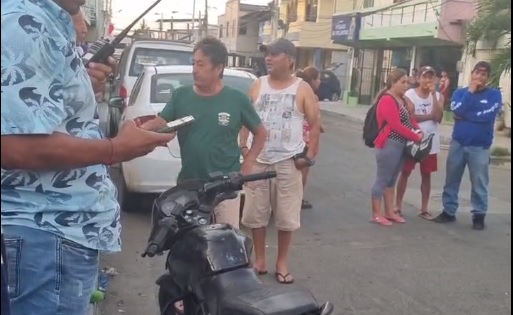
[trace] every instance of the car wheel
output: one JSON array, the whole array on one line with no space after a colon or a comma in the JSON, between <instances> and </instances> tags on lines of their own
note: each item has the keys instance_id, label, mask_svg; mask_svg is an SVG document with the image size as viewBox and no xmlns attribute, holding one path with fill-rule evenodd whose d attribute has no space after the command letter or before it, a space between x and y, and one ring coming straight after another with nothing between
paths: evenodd
<instances>
[{"instance_id":1,"label":"car wheel","mask_svg":"<svg viewBox=\"0 0 513 315\"><path fill-rule=\"evenodd\" d=\"M141 204L138 197L136 193L130 192L127 187L125 179L123 174L122 165L120 167L120 172L118 188L118 201L123 212L134 212L139 210Z\"/></svg>"},{"instance_id":2,"label":"car wheel","mask_svg":"<svg viewBox=\"0 0 513 315\"><path fill-rule=\"evenodd\" d=\"M331 96L330 100L333 102L337 102L339 99L339 94L335 93L334 92Z\"/></svg>"}]
</instances>

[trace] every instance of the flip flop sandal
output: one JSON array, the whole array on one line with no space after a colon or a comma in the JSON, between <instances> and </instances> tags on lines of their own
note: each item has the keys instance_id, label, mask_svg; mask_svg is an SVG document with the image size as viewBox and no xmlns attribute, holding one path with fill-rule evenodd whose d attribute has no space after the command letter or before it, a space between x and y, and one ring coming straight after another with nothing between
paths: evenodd
<instances>
[{"instance_id":1,"label":"flip flop sandal","mask_svg":"<svg viewBox=\"0 0 513 315\"><path fill-rule=\"evenodd\" d=\"M394 224L391 221L384 217L373 217L370 222L376 224L384 226L390 226Z\"/></svg>"},{"instance_id":2,"label":"flip flop sandal","mask_svg":"<svg viewBox=\"0 0 513 315\"><path fill-rule=\"evenodd\" d=\"M278 283L283 284L292 284L294 283L294 279L287 280L288 277L292 277L293 276L289 273L288 273L284 275L278 272L275 273L276 280Z\"/></svg>"},{"instance_id":3,"label":"flip flop sandal","mask_svg":"<svg viewBox=\"0 0 513 315\"><path fill-rule=\"evenodd\" d=\"M434 219L433 215L427 211L423 211L418 214L419 217L426 220L431 221Z\"/></svg>"},{"instance_id":4,"label":"flip flop sandal","mask_svg":"<svg viewBox=\"0 0 513 315\"><path fill-rule=\"evenodd\" d=\"M259 275L264 275L268 274L268 271L266 270L260 270L254 269L255 272Z\"/></svg>"},{"instance_id":5,"label":"flip flop sandal","mask_svg":"<svg viewBox=\"0 0 513 315\"><path fill-rule=\"evenodd\" d=\"M396 216L388 217L390 216L384 217L388 220L392 222L398 223L402 224L407 222L399 215L394 213L395 215Z\"/></svg>"}]
</instances>

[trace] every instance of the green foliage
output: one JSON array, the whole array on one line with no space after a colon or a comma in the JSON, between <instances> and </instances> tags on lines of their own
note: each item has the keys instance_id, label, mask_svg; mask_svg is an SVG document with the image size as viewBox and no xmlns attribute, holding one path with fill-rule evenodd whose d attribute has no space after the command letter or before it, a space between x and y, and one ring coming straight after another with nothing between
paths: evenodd
<instances>
[{"instance_id":1,"label":"green foliage","mask_svg":"<svg viewBox=\"0 0 513 315\"><path fill-rule=\"evenodd\" d=\"M493 71L491 78L491 85L498 86L500 78L503 73L509 73L511 69L511 1L501 0L480 0L477 10L476 18L468 27L466 31L466 45L468 50L471 54L475 54L476 48L478 41L482 41L490 45L494 52L490 61L492 65ZM502 40L506 42L504 47L498 47L498 43Z\"/></svg>"}]
</instances>

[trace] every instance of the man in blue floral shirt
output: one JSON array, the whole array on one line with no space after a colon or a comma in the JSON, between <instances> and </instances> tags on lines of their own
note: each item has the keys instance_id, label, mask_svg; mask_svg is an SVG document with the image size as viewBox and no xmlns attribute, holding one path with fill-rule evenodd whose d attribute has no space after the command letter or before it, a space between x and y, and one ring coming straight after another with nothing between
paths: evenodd
<instances>
[{"instance_id":1,"label":"man in blue floral shirt","mask_svg":"<svg viewBox=\"0 0 513 315\"><path fill-rule=\"evenodd\" d=\"M1 30L1 190L1 210L9 273L8 288L13 315L85 315L98 269L98 251L120 251L120 237L119 206L116 199L116 191L105 166L141 156L170 141L174 135L160 134L143 130L133 122L125 124L115 139L104 139L100 132L96 118L97 110L94 94L100 91L110 70L105 65L93 65L87 70L76 50L76 35L71 16L79 11L85 0L1 0L2 25Z\"/></svg>"}]
</instances>

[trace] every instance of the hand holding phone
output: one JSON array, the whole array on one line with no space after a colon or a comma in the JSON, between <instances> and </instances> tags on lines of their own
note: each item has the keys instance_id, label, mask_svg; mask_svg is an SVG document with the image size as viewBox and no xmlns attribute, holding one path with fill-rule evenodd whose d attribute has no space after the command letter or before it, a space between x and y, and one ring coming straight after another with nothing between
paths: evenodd
<instances>
[{"instance_id":1,"label":"hand holding phone","mask_svg":"<svg viewBox=\"0 0 513 315\"><path fill-rule=\"evenodd\" d=\"M173 133L177 131L179 129L183 127L191 124L195 121L194 117L189 115L184 117L167 123L165 127L155 130L155 132L162 133Z\"/></svg>"}]
</instances>

